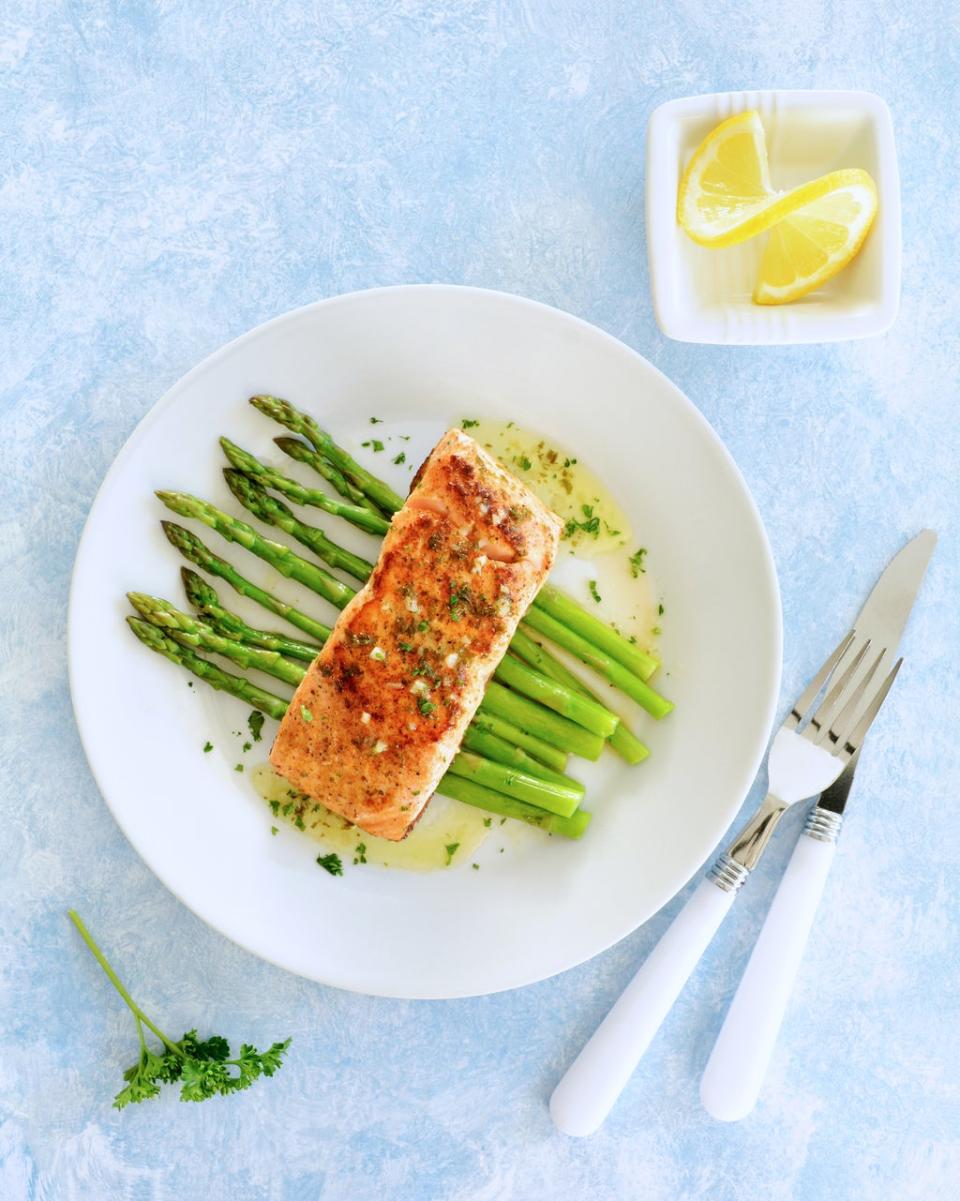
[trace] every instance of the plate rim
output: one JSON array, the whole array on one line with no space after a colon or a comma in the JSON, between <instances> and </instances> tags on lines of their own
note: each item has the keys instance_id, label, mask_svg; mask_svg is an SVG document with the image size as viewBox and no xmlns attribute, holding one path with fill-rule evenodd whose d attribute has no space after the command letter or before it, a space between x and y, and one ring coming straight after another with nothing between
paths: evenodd
<instances>
[{"instance_id":1,"label":"plate rim","mask_svg":"<svg viewBox=\"0 0 960 1201\"><path fill-rule=\"evenodd\" d=\"M441 283L417 283L376 286L325 297L285 311L249 329L215 349L169 386L141 417L114 456L92 500L78 542L71 571L66 626L67 673L72 712L88 767L103 801L129 845L165 889L210 928L246 952L296 976L356 994L408 1000L455 1000L510 991L550 979L585 963L613 947L652 918L690 883L711 851L728 831L763 763L778 703L782 676L783 624L782 604L774 556L758 506L734 457L712 425L684 391L643 354L592 322L554 306L515 293L472 285ZM738 484L762 552L763 580L771 605L773 646L770 658L767 706L748 770L734 800L722 816L723 825L718 833L697 841L697 857L692 870L678 886L655 898L651 911L638 920L628 919L625 926L587 955L575 955L549 971L520 981L477 990L452 988L447 991L415 994L323 977L298 969L247 943L217 920L196 908L162 876L149 850L134 843L101 781L92 750L96 738L79 709L77 675L79 624L75 601L78 568L86 548L94 518L126 452L138 443L182 391L242 344L266 333L273 327L313 311L374 296L409 292L456 293L495 299L557 316L640 362L663 382L722 458Z\"/></svg>"}]
</instances>

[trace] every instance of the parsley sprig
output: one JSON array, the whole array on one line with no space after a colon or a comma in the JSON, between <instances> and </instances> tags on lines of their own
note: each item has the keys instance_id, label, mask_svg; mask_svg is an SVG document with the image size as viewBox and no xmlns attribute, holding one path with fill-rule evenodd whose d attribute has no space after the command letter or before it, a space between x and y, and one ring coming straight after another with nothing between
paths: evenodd
<instances>
[{"instance_id":1,"label":"parsley sprig","mask_svg":"<svg viewBox=\"0 0 960 1201\"><path fill-rule=\"evenodd\" d=\"M125 1084L112 1102L116 1109L159 1096L162 1084L179 1083L181 1101L202 1101L218 1095L225 1095L248 1088L261 1076L272 1076L280 1068L291 1039L275 1043L262 1052L250 1044L242 1044L237 1057L231 1057L229 1042L219 1034L200 1041L196 1029L187 1031L177 1043L171 1040L143 1011L132 998L77 913L71 909L68 914L87 946L135 1018L140 1048L139 1059L123 1073ZM146 1041L145 1027L161 1041L160 1051L151 1050Z\"/></svg>"}]
</instances>

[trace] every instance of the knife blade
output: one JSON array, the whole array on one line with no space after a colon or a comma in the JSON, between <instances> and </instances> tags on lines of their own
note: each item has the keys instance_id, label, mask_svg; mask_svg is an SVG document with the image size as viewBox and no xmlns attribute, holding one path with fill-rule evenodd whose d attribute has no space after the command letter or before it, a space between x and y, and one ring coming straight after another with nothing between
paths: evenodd
<instances>
[{"instance_id":1,"label":"knife blade","mask_svg":"<svg viewBox=\"0 0 960 1201\"><path fill-rule=\"evenodd\" d=\"M881 680L893 665L901 637L908 620L937 542L937 533L931 529L925 529L903 546L887 565L867 599L854 623L853 630L858 635L869 639L873 650L883 649L883 656L874 674ZM837 814L843 813L853 781L859 757L859 751L841 775L820 797L818 807ZM850 682L839 704L843 704L859 682L875 655L867 655L861 671Z\"/></svg>"}]
</instances>

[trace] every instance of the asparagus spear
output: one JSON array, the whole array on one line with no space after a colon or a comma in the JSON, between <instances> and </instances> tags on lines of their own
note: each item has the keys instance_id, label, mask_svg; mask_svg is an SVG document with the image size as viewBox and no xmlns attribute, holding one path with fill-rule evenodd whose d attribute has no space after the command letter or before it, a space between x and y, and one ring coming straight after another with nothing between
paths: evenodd
<instances>
[{"instance_id":1,"label":"asparagus spear","mask_svg":"<svg viewBox=\"0 0 960 1201\"><path fill-rule=\"evenodd\" d=\"M151 649L160 654L204 680L214 688L235 696L270 716L279 720L286 713L287 702L275 695L258 688L242 677L225 672L172 639L160 628L137 617L127 616L127 622L138 638Z\"/></svg>"},{"instance_id":2,"label":"asparagus spear","mask_svg":"<svg viewBox=\"0 0 960 1201\"><path fill-rule=\"evenodd\" d=\"M158 490L155 495L171 510L181 516L200 520L229 541L242 545L267 562L283 575L303 584L342 610L356 592L319 567L291 551L284 545L263 537L250 526L226 513L210 503L181 492Z\"/></svg>"},{"instance_id":3,"label":"asparagus spear","mask_svg":"<svg viewBox=\"0 0 960 1201\"><path fill-rule=\"evenodd\" d=\"M635 645L594 614L581 607L578 603L554 586L546 583L540 590L534 604L564 626L610 656L644 681L648 680L659 667L657 660Z\"/></svg>"},{"instance_id":4,"label":"asparagus spear","mask_svg":"<svg viewBox=\"0 0 960 1201\"><path fill-rule=\"evenodd\" d=\"M483 799L488 793L501 798L491 811L529 821L538 812L542 818L553 812L551 806L569 809L569 813L559 815L569 817L577 805L569 806L572 798L578 803L582 792L565 784L536 779L499 764L483 760L472 754L460 770L460 777L483 785ZM282 698L258 688L245 679L223 671L168 636L160 627L131 615L127 620L135 635L151 649L190 671L216 689L230 693L278 720L282 718L289 704ZM530 799L537 796L548 806L537 808ZM553 832L563 833L563 827L555 829L551 823L546 826ZM447 795L445 785L450 775L445 775L440 787ZM470 802L487 808L476 799ZM574 828L580 828L582 823L576 823Z\"/></svg>"},{"instance_id":5,"label":"asparagus spear","mask_svg":"<svg viewBox=\"0 0 960 1201\"><path fill-rule=\"evenodd\" d=\"M487 789L473 781L447 773L441 782L438 791L463 803L506 817L517 819L539 827L548 833L560 835L572 839L580 839L590 822L592 814L580 808L570 817L564 818L545 812L523 802Z\"/></svg>"},{"instance_id":6,"label":"asparagus spear","mask_svg":"<svg viewBox=\"0 0 960 1201\"><path fill-rule=\"evenodd\" d=\"M547 653L542 646L525 632L521 626L515 633L510 647L513 651L541 673L595 700L599 699L574 673L570 671L553 656ZM628 763L633 765L648 757L649 751L643 742L633 734L621 717L618 726L608 741L610 747Z\"/></svg>"},{"instance_id":7,"label":"asparagus spear","mask_svg":"<svg viewBox=\"0 0 960 1201\"><path fill-rule=\"evenodd\" d=\"M265 486L272 488L299 504L316 507L332 515L341 517L367 532L376 535L384 535L389 528L389 521L367 508L337 500L320 490L308 488L277 470L263 463L225 437L220 437L220 443L226 456L233 467L258 480Z\"/></svg>"},{"instance_id":8,"label":"asparagus spear","mask_svg":"<svg viewBox=\"0 0 960 1201\"><path fill-rule=\"evenodd\" d=\"M521 624L531 627L559 645L564 647L637 702L658 721L673 709L673 704L661 696L650 686L619 663L533 604L528 610Z\"/></svg>"},{"instance_id":9,"label":"asparagus spear","mask_svg":"<svg viewBox=\"0 0 960 1201\"><path fill-rule=\"evenodd\" d=\"M532 669L529 664L508 653L498 665L495 674L496 679L603 738L607 738L616 731L619 720L617 716L600 704Z\"/></svg>"},{"instance_id":10,"label":"asparagus spear","mask_svg":"<svg viewBox=\"0 0 960 1201\"><path fill-rule=\"evenodd\" d=\"M358 507L365 508L375 516L383 520L387 520L374 503L368 499L362 490L352 483L330 462L306 443L296 438L276 437L274 442L282 451L294 459L311 467L332 485L345 498Z\"/></svg>"},{"instance_id":11,"label":"asparagus spear","mask_svg":"<svg viewBox=\"0 0 960 1201\"><path fill-rule=\"evenodd\" d=\"M560 773L564 771L569 757L567 752L537 737L526 730L491 712L481 704L473 719L472 728L493 735L522 749L530 756L542 764Z\"/></svg>"},{"instance_id":12,"label":"asparagus spear","mask_svg":"<svg viewBox=\"0 0 960 1201\"><path fill-rule=\"evenodd\" d=\"M603 738L548 710L542 706L514 692L495 681L489 681L480 710L494 714L520 726L542 740L590 760L598 760L604 745Z\"/></svg>"},{"instance_id":13,"label":"asparagus spear","mask_svg":"<svg viewBox=\"0 0 960 1201\"><path fill-rule=\"evenodd\" d=\"M181 567L181 576L188 600L210 627L216 632L244 644L278 652L288 657L311 663L320 649L319 645L299 641L278 633L259 630L250 626L238 616L223 608L217 593L201 576L186 567Z\"/></svg>"},{"instance_id":14,"label":"asparagus spear","mask_svg":"<svg viewBox=\"0 0 960 1201\"><path fill-rule=\"evenodd\" d=\"M479 719L475 718L465 733L461 744L463 748L474 751L486 759L493 760L540 778L570 785L578 785L572 778L541 763L530 754L515 744L483 728Z\"/></svg>"},{"instance_id":15,"label":"asparagus spear","mask_svg":"<svg viewBox=\"0 0 960 1201\"><path fill-rule=\"evenodd\" d=\"M250 403L260 411L308 440L322 456L337 468L369 498L385 512L392 513L397 511L403 506L403 499L387 485L378 479L335 443L329 434L320 427L312 417L296 409L286 401L267 395L251 397Z\"/></svg>"},{"instance_id":16,"label":"asparagus spear","mask_svg":"<svg viewBox=\"0 0 960 1201\"><path fill-rule=\"evenodd\" d=\"M260 670L294 686L301 682L306 669L277 652L248 646L219 634L208 625L177 609L167 601L138 592L131 592L126 595L134 609L144 618L164 630L172 638L183 646L222 655L248 669Z\"/></svg>"},{"instance_id":17,"label":"asparagus spear","mask_svg":"<svg viewBox=\"0 0 960 1201\"><path fill-rule=\"evenodd\" d=\"M270 496L258 482L235 470L229 469L223 471L231 490L243 506L261 521L277 526L308 547L329 566L341 568L361 581L366 581L374 569L372 564L350 553L330 540L323 531L300 522L283 503ZM609 737L617 728L619 718L594 699L532 669L528 662L506 656L494 671L495 678L519 692L602 737Z\"/></svg>"},{"instance_id":18,"label":"asparagus spear","mask_svg":"<svg viewBox=\"0 0 960 1201\"><path fill-rule=\"evenodd\" d=\"M228 583L240 594L251 599L312 637L325 641L331 631L329 627L281 600L247 580L227 561L218 556L190 531L172 522L164 520L161 524L167 538L189 561Z\"/></svg>"},{"instance_id":19,"label":"asparagus spear","mask_svg":"<svg viewBox=\"0 0 960 1201\"><path fill-rule=\"evenodd\" d=\"M485 759L471 752L461 751L455 756L448 770L449 774L468 779L494 790L535 805L549 812L568 818L576 811L584 794L583 786L540 779L498 762Z\"/></svg>"},{"instance_id":20,"label":"asparagus spear","mask_svg":"<svg viewBox=\"0 0 960 1201\"><path fill-rule=\"evenodd\" d=\"M333 568L342 570L362 581L368 579L373 570L373 564L332 542L322 530L300 522L283 502L274 498L255 480L233 468L226 468L223 473L230 490L243 507L264 523L276 526L310 548L319 558Z\"/></svg>"}]
</instances>

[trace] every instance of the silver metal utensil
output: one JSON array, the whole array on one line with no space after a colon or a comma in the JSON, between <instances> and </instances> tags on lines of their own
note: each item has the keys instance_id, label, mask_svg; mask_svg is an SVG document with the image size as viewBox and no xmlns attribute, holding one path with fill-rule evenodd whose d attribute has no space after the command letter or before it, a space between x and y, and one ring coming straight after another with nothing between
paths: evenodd
<instances>
[{"instance_id":1,"label":"silver metal utensil","mask_svg":"<svg viewBox=\"0 0 960 1201\"><path fill-rule=\"evenodd\" d=\"M593 1134L613 1106L765 848L787 806L818 794L835 781L857 752L899 669L899 661L885 674L880 673L886 650L871 650L871 642L852 631L840 643L799 698L774 738L768 757L768 793L757 812L714 865L557 1086L549 1106L555 1125L570 1135Z\"/></svg>"},{"instance_id":2,"label":"silver metal utensil","mask_svg":"<svg viewBox=\"0 0 960 1201\"><path fill-rule=\"evenodd\" d=\"M711 1054L701 1084L701 1098L709 1113L721 1120L739 1120L752 1110L759 1094L832 861L859 755L859 747L842 774L822 795L809 814ZM882 673L892 662L937 539L933 531L925 530L900 550L887 567L856 620L849 652L881 650L877 671ZM856 687L856 672L847 687Z\"/></svg>"}]
</instances>

